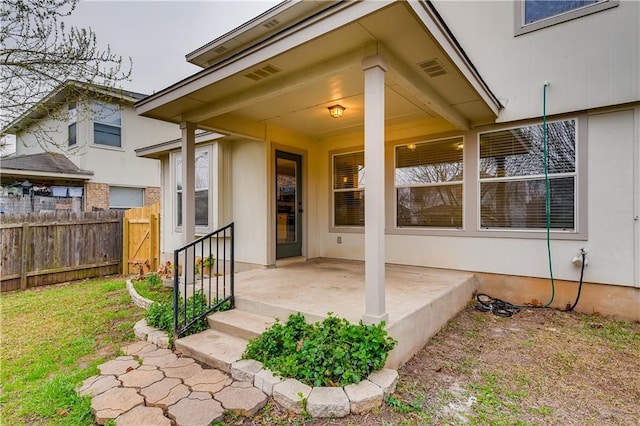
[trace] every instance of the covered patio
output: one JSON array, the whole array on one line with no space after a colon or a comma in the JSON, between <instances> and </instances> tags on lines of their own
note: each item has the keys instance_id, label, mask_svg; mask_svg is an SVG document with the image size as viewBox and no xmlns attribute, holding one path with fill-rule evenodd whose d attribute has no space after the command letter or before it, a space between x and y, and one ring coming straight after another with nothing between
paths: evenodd
<instances>
[{"instance_id":1,"label":"covered patio","mask_svg":"<svg viewBox=\"0 0 640 426\"><path fill-rule=\"evenodd\" d=\"M238 273L235 280L236 296L236 308L241 311L279 319L284 322L291 313L301 312L310 321L318 321L326 317L329 312L355 323L361 319L365 303L365 262L317 258L307 261L292 262L267 269L259 269ZM387 330L400 343L391 354L387 364L394 367L402 364L412 357L443 325L469 302L477 286L473 273L441 269L395 265L386 265L386 307L388 315Z\"/></svg>"}]
</instances>

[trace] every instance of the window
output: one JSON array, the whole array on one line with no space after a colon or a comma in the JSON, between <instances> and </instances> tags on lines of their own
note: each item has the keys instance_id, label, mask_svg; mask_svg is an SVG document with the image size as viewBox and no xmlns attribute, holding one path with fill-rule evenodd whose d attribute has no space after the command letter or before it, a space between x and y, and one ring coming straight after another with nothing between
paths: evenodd
<instances>
[{"instance_id":1,"label":"window","mask_svg":"<svg viewBox=\"0 0 640 426\"><path fill-rule=\"evenodd\" d=\"M619 0L517 0L515 4L515 34L518 35L533 31L587 15L618 6Z\"/></svg>"},{"instance_id":2,"label":"window","mask_svg":"<svg viewBox=\"0 0 640 426\"><path fill-rule=\"evenodd\" d=\"M539 124L524 127L480 134L479 178L480 182L480 226L484 229L506 229L539 230L546 229L547 224L546 201L546 185L544 173L544 126ZM576 151L576 120L547 123L547 156L550 202L550 229L557 231L576 231L576 186L577 182Z\"/></svg>"},{"instance_id":3,"label":"window","mask_svg":"<svg viewBox=\"0 0 640 426\"><path fill-rule=\"evenodd\" d=\"M198 227L209 227L209 194L210 172L210 152L208 147L196 150L195 169L195 225ZM176 192L176 224L178 227L182 226L182 153L174 153Z\"/></svg>"},{"instance_id":4,"label":"window","mask_svg":"<svg viewBox=\"0 0 640 426\"><path fill-rule=\"evenodd\" d=\"M68 106L69 119L68 132L68 147L75 146L77 143L77 133L76 129L77 125L77 112L75 103L73 103Z\"/></svg>"},{"instance_id":5,"label":"window","mask_svg":"<svg viewBox=\"0 0 640 426\"><path fill-rule=\"evenodd\" d=\"M357 226L364 226L364 183L365 176L364 151L341 154L337 154L333 156L333 181L334 227Z\"/></svg>"},{"instance_id":6,"label":"window","mask_svg":"<svg viewBox=\"0 0 640 426\"><path fill-rule=\"evenodd\" d=\"M97 102L93 104L93 108L94 144L116 147L121 147L121 110L119 106L112 104L106 104Z\"/></svg>"},{"instance_id":7,"label":"window","mask_svg":"<svg viewBox=\"0 0 640 426\"><path fill-rule=\"evenodd\" d=\"M110 186L109 189L109 203L110 209L126 209L138 207L142 207L144 204L144 188Z\"/></svg>"},{"instance_id":8,"label":"window","mask_svg":"<svg viewBox=\"0 0 640 426\"><path fill-rule=\"evenodd\" d=\"M423 227L462 228L463 150L463 141L462 137L450 139L397 146L395 152L395 178L397 227Z\"/></svg>"}]
</instances>

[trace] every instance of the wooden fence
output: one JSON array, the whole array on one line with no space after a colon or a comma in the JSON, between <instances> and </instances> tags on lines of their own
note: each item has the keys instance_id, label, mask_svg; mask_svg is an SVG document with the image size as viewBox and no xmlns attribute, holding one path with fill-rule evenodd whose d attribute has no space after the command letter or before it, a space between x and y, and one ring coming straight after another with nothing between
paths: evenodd
<instances>
[{"instance_id":1,"label":"wooden fence","mask_svg":"<svg viewBox=\"0 0 640 426\"><path fill-rule=\"evenodd\" d=\"M55 213L18 215L1 214L0 237L2 261L0 267L0 288L2 292L114 274L119 274L121 270L122 246L123 212L117 211L86 212L79 213L60 211Z\"/></svg>"},{"instance_id":2,"label":"wooden fence","mask_svg":"<svg viewBox=\"0 0 640 426\"><path fill-rule=\"evenodd\" d=\"M136 262L143 264L148 261L148 265L144 270L145 273L151 271L155 271L159 268L160 254L160 202L146 207L130 209L125 212L123 235L123 274L127 275L139 272L133 267Z\"/></svg>"}]
</instances>

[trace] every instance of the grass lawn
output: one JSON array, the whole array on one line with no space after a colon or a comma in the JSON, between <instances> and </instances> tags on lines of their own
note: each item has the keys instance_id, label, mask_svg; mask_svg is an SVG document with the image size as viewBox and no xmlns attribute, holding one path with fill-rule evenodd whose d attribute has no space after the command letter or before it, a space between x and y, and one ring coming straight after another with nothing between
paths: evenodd
<instances>
[{"instance_id":1,"label":"grass lawn","mask_svg":"<svg viewBox=\"0 0 640 426\"><path fill-rule=\"evenodd\" d=\"M117 355L123 342L134 341L132 328L135 322L144 317L144 311L132 304L123 278L92 280L13 293L3 294L0 301L2 336L0 351L0 377L2 392L0 396L0 425L39 425L56 424L73 425L94 424L90 408L90 399L78 397L74 389L77 384L97 373L97 366Z\"/></svg>"}]
</instances>

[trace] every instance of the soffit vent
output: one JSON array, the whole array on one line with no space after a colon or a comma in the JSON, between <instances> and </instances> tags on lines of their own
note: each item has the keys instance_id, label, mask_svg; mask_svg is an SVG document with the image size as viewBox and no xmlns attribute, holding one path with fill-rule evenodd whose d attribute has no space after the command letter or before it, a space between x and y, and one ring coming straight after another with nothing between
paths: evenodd
<instances>
[{"instance_id":1,"label":"soffit vent","mask_svg":"<svg viewBox=\"0 0 640 426\"><path fill-rule=\"evenodd\" d=\"M448 73L446 71L440 62L436 59L430 59L417 64L421 69L431 77L435 77L446 74Z\"/></svg>"},{"instance_id":2,"label":"soffit vent","mask_svg":"<svg viewBox=\"0 0 640 426\"><path fill-rule=\"evenodd\" d=\"M273 20L267 22L263 24L264 27L268 29L271 29L278 25L280 23L277 19L273 19Z\"/></svg>"},{"instance_id":3,"label":"soffit vent","mask_svg":"<svg viewBox=\"0 0 640 426\"><path fill-rule=\"evenodd\" d=\"M222 53L226 51L228 49L224 46L221 46L217 48L214 51L217 53Z\"/></svg>"},{"instance_id":4,"label":"soffit vent","mask_svg":"<svg viewBox=\"0 0 640 426\"><path fill-rule=\"evenodd\" d=\"M254 81L258 81L271 76L277 73L281 72L281 70L273 65L268 64L263 67L255 69L244 75L246 77Z\"/></svg>"}]
</instances>

